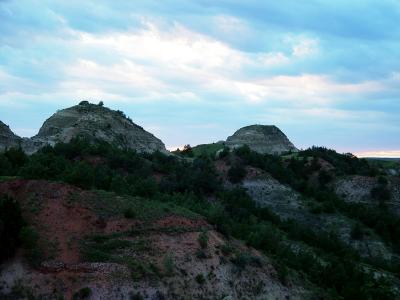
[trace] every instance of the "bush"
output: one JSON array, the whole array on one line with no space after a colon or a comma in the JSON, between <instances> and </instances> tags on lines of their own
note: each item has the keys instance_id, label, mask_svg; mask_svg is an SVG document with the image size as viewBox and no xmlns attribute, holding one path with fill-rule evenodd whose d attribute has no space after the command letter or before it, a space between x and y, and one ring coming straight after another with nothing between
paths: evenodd
<instances>
[{"instance_id":1,"label":"bush","mask_svg":"<svg viewBox=\"0 0 400 300\"><path fill-rule=\"evenodd\" d=\"M131 208L127 208L124 212L124 217L130 219L132 219L136 217L136 215L135 211Z\"/></svg>"},{"instance_id":2,"label":"bush","mask_svg":"<svg viewBox=\"0 0 400 300\"><path fill-rule=\"evenodd\" d=\"M43 253L39 247L38 243L39 239L39 235L34 227L28 226L22 228L20 234L20 238L22 246L26 251L25 253L28 260L30 264L36 267L39 265L43 258Z\"/></svg>"},{"instance_id":3,"label":"bush","mask_svg":"<svg viewBox=\"0 0 400 300\"><path fill-rule=\"evenodd\" d=\"M224 244L220 247L222 254L226 256L231 254L232 252L233 254L234 249L232 245L228 244Z\"/></svg>"},{"instance_id":4,"label":"bush","mask_svg":"<svg viewBox=\"0 0 400 300\"><path fill-rule=\"evenodd\" d=\"M80 289L78 292L74 293L73 298L73 300L87 299L91 296L92 292L90 288L88 287L87 287Z\"/></svg>"},{"instance_id":5,"label":"bush","mask_svg":"<svg viewBox=\"0 0 400 300\"><path fill-rule=\"evenodd\" d=\"M205 254L204 250L200 249L197 249L196 252L196 257L200 259L206 259L207 257L206 252Z\"/></svg>"},{"instance_id":6,"label":"bush","mask_svg":"<svg viewBox=\"0 0 400 300\"><path fill-rule=\"evenodd\" d=\"M228 172L228 177L229 181L233 183L237 183L241 182L246 175L246 170L243 166L242 164L237 163L231 167Z\"/></svg>"},{"instance_id":7,"label":"bush","mask_svg":"<svg viewBox=\"0 0 400 300\"><path fill-rule=\"evenodd\" d=\"M0 199L0 262L5 259L11 257L15 252L18 245L20 231L22 227L23 219L22 221L21 210L19 204L15 200L10 197L6 196L1 196Z\"/></svg>"},{"instance_id":8,"label":"bush","mask_svg":"<svg viewBox=\"0 0 400 300\"><path fill-rule=\"evenodd\" d=\"M208 232L201 232L198 237L198 241L201 248L203 249L207 248L208 244L208 240L209 240L207 233Z\"/></svg>"},{"instance_id":9,"label":"bush","mask_svg":"<svg viewBox=\"0 0 400 300\"><path fill-rule=\"evenodd\" d=\"M201 274L196 275L195 279L198 284L203 285L205 282L206 281L204 275L200 273Z\"/></svg>"},{"instance_id":10,"label":"bush","mask_svg":"<svg viewBox=\"0 0 400 300\"><path fill-rule=\"evenodd\" d=\"M371 197L376 200L377 200L380 206L385 206L386 202L386 201L390 200L391 196L390 192L387 187L383 185L378 185L380 186L374 187L371 191Z\"/></svg>"},{"instance_id":11,"label":"bush","mask_svg":"<svg viewBox=\"0 0 400 300\"><path fill-rule=\"evenodd\" d=\"M28 226L26 226L21 229L20 236L21 243L23 248L28 249L34 249L37 245L37 241L38 243L39 236L37 232L34 227Z\"/></svg>"},{"instance_id":12,"label":"bush","mask_svg":"<svg viewBox=\"0 0 400 300\"><path fill-rule=\"evenodd\" d=\"M132 293L130 296L130 300L142 300L144 299L142 295L139 293Z\"/></svg>"},{"instance_id":13,"label":"bush","mask_svg":"<svg viewBox=\"0 0 400 300\"><path fill-rule=\"evenodd\" d=\"M357 240L361 240L363 237L364 233L360 224L357 221L352 227L351 232L350 234L352 239Z\"/></svg>"},{"instance_id":14,"label":"bush","mask_svg":"<svg viewBox=\"0 0 400 300\"><path fill-rule=\"evenodd\" d=\"M11 148L4 153L8 160L11 164L14 170L16 170L24 164L28 159L27 155L24 152L21 148ZM12 175L14 174L9 174Z\"/></svg>"},{"instance_id":15,"label":"bush","mask_svg":"<svg viewBox=\"0 0 400 300\"><path fill-rule=\"evenodd\" d=\"M163 263L166 275L169 276L171 276L174 272L175 267L173 258L171 254L167 254L164 258Z\"/></svg>"},{"instance_id":16,"label":"bush","mask_svg":"<svg viewBox=\"0 0 400 300\"><path fill-rule=\"evenodd\" d=\"M12 173L12 165L11 163L5 155L1 154L0 155L0 176L7 175L11 175Z\"/></svg>"}]
</instances>

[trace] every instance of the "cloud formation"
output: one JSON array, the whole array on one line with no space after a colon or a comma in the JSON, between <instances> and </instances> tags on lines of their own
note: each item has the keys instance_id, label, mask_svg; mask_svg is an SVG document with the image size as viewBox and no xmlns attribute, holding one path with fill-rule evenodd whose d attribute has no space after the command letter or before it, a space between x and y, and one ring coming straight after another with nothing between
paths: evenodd
<instances>
[{"instance_id":1,"label":"cloud formation","mask_svg":"<svg viewBox=\"0 0 400 300\"><path fill-rule=\"evenodd\" d=\"M161 3L154 1L68 1L0 0L0 118L21 135L33 134L44 120L56 109L71 105L82 99L102 100L109 106L123 110L137 122L158 135L168 146L209 142L224 139L239 127L253 123L274 124L283 129L299 148L317 144L335 148L341 151L394 151L400 149L399 130L400 62L397 54L400 50L400 30L396 20L400 19L400 4L395 1L337 1L330 3L315 0L304 3L289 0L276 3L261 4L257 1L169 1Z\"/></svg>"}]
</instances>

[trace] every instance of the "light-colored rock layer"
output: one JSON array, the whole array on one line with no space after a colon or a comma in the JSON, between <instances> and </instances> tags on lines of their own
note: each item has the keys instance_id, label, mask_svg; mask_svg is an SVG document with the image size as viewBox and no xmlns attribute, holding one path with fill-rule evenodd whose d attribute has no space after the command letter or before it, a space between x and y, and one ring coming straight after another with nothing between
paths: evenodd
<instances>
[{"instance_id":1,"label":"light-colored rock layer","mask_svg":"<svg viewBox=\"0 0 400 300\"><path fill-rule=\"evenodd\" d=\"M231 136L227 138L226 144L229 148L233 149L245 145L249 146L253 151L264 154L279 154L291 151L298 151L296 147L290 142L286 136L280 129L275 126L271 125L250 125L242 128L238 130Z\"/></svg>"},{"instance_id":2,"label":"light-colored rock layer","mask_svg":"<svg viewBox=\"0 0 400 300\"><path fill-rule=\"evenodd\" d=\"M30 139L22 139L14 135L9 128L1 123L0 126L0 151L8 147L17 146L21 145L22 149L29 154L34 153L44 146L49 145L53 146L57 143L62 142L66 143L77 137L83 137L91 142L102 141L107 142L120 148L129 149L139 152L150 152L158 151L167 152L164 143L153 135L134 123L121 112L112 110L99 105L83 103L82 104L58 111L55 114L45 121L38 134Z\"/></svg>"}]
</instances>

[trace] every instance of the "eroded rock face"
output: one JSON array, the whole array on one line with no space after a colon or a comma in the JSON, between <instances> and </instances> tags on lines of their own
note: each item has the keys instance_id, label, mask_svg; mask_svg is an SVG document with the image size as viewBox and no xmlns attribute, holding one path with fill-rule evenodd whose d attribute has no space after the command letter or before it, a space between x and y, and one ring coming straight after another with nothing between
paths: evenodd
<instances>
[{"instance_id":1,"label":"eroded rock face","mask_svg":"<svg viewBox=\"0 0 400 300\"><path fill-rule=\"evenodd\" d=\"M18 147L21 143L22 139L13 133L7 125L0 121L0 151L3 151L8 148L14 147Z\"/></svg>"},{"instance_id":2,"label":"eroded rock face","mask_svg":"<svg viewBox=\"0 0 400 300\"><path fill-rule=\"evenodd\" d=\"M45 121L38 134L30 139L22 139L13 135L7 126L2 126L0 130L0 151L7 146L21 146L26 153L31 154L48 145L54 146L57 142L63 142L67 143L76 137L83 137L93 142L100 141L104 141L120 148L125 148L141 152L150 152L159 151L166 152L165 145L157 138L153 135L134 123L121 112L112 110L99 105L91 104L84 102L79 105L64 109L57 112L47 120Z\"/></svg>"},{"instance_id":3,"label":"eroded rock face","mask_svg":"<svg viewBox=\"0 0 400 300\"><path fill-rule=\"evenodd\" d=\"M231 136L227 138L226 145L232 149L240 147L244 145L249 146L252 150L262 154L279 154L291 151L298 151L298 149L290 142L286 136L280 129L273 125L250 125L242 128L238 130Z\"/></svg>"}]
</instances>

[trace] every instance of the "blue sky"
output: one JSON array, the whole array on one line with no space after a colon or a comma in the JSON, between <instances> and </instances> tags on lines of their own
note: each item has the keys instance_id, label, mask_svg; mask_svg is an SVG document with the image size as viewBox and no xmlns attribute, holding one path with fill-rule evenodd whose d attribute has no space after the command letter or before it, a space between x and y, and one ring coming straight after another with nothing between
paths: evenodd
<instances>
[{"instance_id":1,"label":"blue sky","mask_svg":"<svg viewBox=\"0 0 400 300\"><path fill-rule=\"evenodd\" d=\"M76 104L81 100L102 101L109 107L122 110L136 122L163 140L167 147L172 148L188 143L193 145L225 139L240 127L252 124L274 124L281 128L298 148L305 148L314 145L321 145L347 152L400 156L400 2L387 0L375 1L286 1L187 1L90 1L0 0L0 120L10 125L13 131L22 136L33 136L44 121L56 110Z\"/></svg>"}]
</instances>

